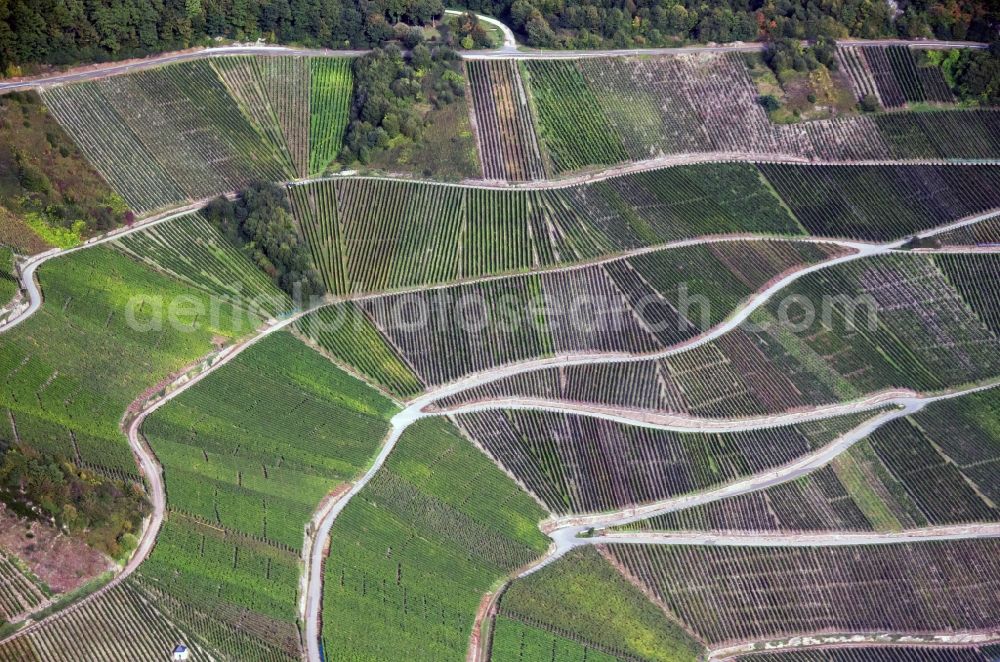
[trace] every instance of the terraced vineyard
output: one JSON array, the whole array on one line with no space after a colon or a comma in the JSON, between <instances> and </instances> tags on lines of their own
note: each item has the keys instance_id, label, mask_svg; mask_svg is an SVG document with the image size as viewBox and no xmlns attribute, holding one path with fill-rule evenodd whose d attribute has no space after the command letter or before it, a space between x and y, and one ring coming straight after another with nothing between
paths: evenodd
<instances>
[{"instance_id":1,"label":"terraced vineyard","mask_svg":"<svg viewBox=\"0 0 1000 662\"><path fill-rule=\"evenodd\" d=\"M685 624L710 643L776 638L810 632L873 632L915 633L991 627L996 613L997 543L994 539L848 547L766 549L746 547L719 548L658 545L606 545L607 553L659 599Z\"/></svg>"},{"instance_id":2,"label":"terraced vineyard","mask_svg":"<svg viewBox=\"0 0 1000 662\"><path fill-rule=\"evenodd\" d=\"M293 175L284 165L287 161L272 143L263 142L259 131L242 112L209 62L199 61L55 88L44 93L42 98L96 168L133 209L143 211L239 189L254 179L279 181Z\"/></svg>"},{"instance_id":3,"label":"terraced vineyard","mask_svg":"<svg viewBox=\"0 0 1000 662\"><path fill-rule=\"evenodd\" d=\"M801 230L752 167L740 164L714 164L666 169L611 179L590 185L547 190L505 191L368 179L320 182L291 188L293 210L327 287L334 292L375 292L513 272L600 257L625 250L706 234L724 234L751 231L780 235L801 234Z\"/></svg>"},{"instance_id":4,"label":"terraced vineyard","mask_svg":"<svg viewBox=\"0 0 1000 662\"><path fill-rule=\"evenodd\" d=\"M735 241L658 251L584 268L501 279L414 293L367 299L359 305L424 381L433 384L444 383L462 375L531 358L593 351L651 353L688 339L729 315L745 298L779 276L838 255L842 249L834 245L775 241L743 242Z\"/></svg>"},{"instance_id":5,"label":"terraced vineyard","mask_svg":"<svg viewBox=\"0 0 1000 662\"><path fill-rule=\"evenodd\" d=\"M325 571L323 606L323 643L327 654L386 659L430 660L459 659L464 656L474 615L481 598L494 582L543 553L548 543L535 526L544 515L541 509L451 426L443 421L422 421L407 429L385 465L334 521Z\"/></svg>"},{"instance_id":6,"label":"terraced vineyard","mask_svg":"<svg viewBox=\"0 0 1000 662\"><path fill-rule=\"evenodd\" d=\"M859 99L868 94L875 96L883 107L888 109L902 107L905 103L922 102L951 103L955 100L938 67L921 63L916 51L904 46L884 47L843 47L838 50L838 58L849 75L856 94Z\"/></svg>"},{"instance_id":7,"label":"terraced vineyard","mask_svg":"<svg viewBox=\"0 0 1000 662\"><path fill-rule=\"evenodd\" d=\"M523 181L543 178L545 173L527 97L517 64L511 60L498 61L470 61L466 66L472 93L473 108L481 142L482 159L485 178L515 181Z\"/></svg>"},{"instance_id":8,"label":"terraced vineyard","mask_svg":"<svg viewBox=\"0 0 1000 662\"><path fill-rule=\"evenodd\" d=\"M669 358L551 368L495 381L446 400L449 404L510 396L539 397L661 411L727 417L763 415L861 397L866 394L896 388L934 391L991 378L997 371L997 295L988 276L996 265L990 256L957 254L933 256L898 254L854 261L806 275L788 286L781 301L769 303L752 314L749 321L710 343Z\"/></svg>"},{"instance_id":9,"label":"terraced vineyard","mask_svg":"<svg viewBox=\"0 0 1000 662\"><path fill-rule=\"evenodd\" d=\"M142 576L176 598L234 626L251 617L247 633L293 657L297 655L298 637L294 626L299 551L303 543L305 527L317 503L338 484L361 472L385 435L396 406L360 382L332 367L324 358L283 331L261 341L147 419L142 431L163 465L171 516L150 559L142 567Z\"/></svg>"},{"instance_id":10,"label":"terraced vineyard","mask_svg":"<svg viewBox=\"0 0 1000 662\"><path fill-rule=\"evenodd\" d=\"M88 659L160 659L165 651L171 651L179 641L186 641L194 655L206 655L208 649L197 643L166 614L161 610L162 604L136 584L128 582L75 609L64 611L47 626L0 645L0 658L30 662L66 659L82 656Z\"/></svg>"},{"instance_id":11,"label":"terraced vineyard","mask_svg":"<svg viewBox=\"0 0 1000 662\"><path fill-rule=\"evenodd\" d=\"M15 560L0 552L0 624L36 607L45 600L47 591L40 582L19 566Z\"/></svg>"},{"instance_id":12,"label":"terraced vineyard","mask_svg":"<svg viewBox=\"0 0 1000 662\"><path fill-rule=\"evenodd\" d=\"M849 167L817 166L807 168L774 164L760 166L761 170L798 219L811 233L823 236L843 236L872 241L884 241L912 234L998 207L995 191L1000 190L1000 166L853 166Z\"/></svg>"},{"instance_id":13,"label":"terraced vineyard","mask_svg":"<svg viewBox=\"0 0 1000 662\"><path fill-rule=\"evenodd\" d=\"M527 60L527 80L537 113L536 119L545 157L550 159L557 173L666 155L717 152L751 156L784 155L839 160L899 158L996 158L1000 148L995 111L942 110L937 112L845 117L786 125L772 124L757 100L758 94L740 53L723 53L635 58L597 58L574 60ZM901 84L913 100L951 100L938 70L915 66L910 49L894 47L888 49L864 48L841 57L858 90L877 91L885 105L901 105L906 99ZM879 58L874 77L869 72L865 57Z\"/></svg>"},{"instance_id":14,"label":"terraced vineyard","mask_svg":"<svg viewBox=\"0 0 1000 662\"><path fill-rule=\"evenodd\" d=\"M1000 387L1000 268L992 245L998 243L1000 110L956 107L947 83L921 51L898 46L845 47L836 54L859 99L872 94L889 111L780 125L770 121L742 52L684 49L675 55L568 58L543 51L519 61L463 52L472 108L446 101L463 83L456 69L431 86L425 62L452 56L432 40L390 83L370 58L199 53L137 63L131 73L56 73L42 95L49 109L138 218L109 196L107 213L141 225L40 261L38 290L26 276L29 307L0 343L0 496L4 512L45 514L47 531L81 546L94 531L78 520L87 491L60 483L63 465L115 480L119 498L145 487L150 517L113 540L125 559L112 580L50 607L53 590L78 566L51 568L49 538L4 527L0 557L0 660L158 660L183 643L194 660L682 662L730 657L771 662L938 659L982 662L994 655L1000 590ZM357 174L340 173L348 119L406 109L429 121L419 155L396 139ZM262 205L189 204L259 181L285 183L293 218ZM430 183L370 172L459 173L427 155L469 155L475 139L484 181ZM276 284L311 268L296 242L303 242L328 291L321 303L302 311ZM375 13L357 31L415 38ZM0 249L0 300L12 295L11 252ZM53 186L14 157L18 187ZM384 10L393 22L416 19L417 6ZM442 23L423 37L460 37ZM273 34L287 32L280 6ZM156 221L142 213L175 209Z\"/></svg>"},{"instance_id":15,"label":"terraced vineyard","mask_svg":"<svg viewBox=\"0 0 1000 662\"><path fill-rule=\"evenodd\" d=\"M621 424L590 417L536 412L501 411L458 415L455 420L488 453L552 511L559 514L613 510L703 490L753 474L763 473L826 445L861 424L871 414L861 414L801 425L731 433L679 433Z\"/></svg>"},{"instance_id":16,"label":"terraced vineyard","mask_svg":"<svg viewBox=\"0 0 1000 662\"><path fill-rule=\"evenodd\" d=\"M822 469L797 480L760 491L666 514L626 527L637 530L711 530L732 532L867 531L890 531L932 526L998 521L1000 514L995 507L998 495L992 478L998 459L997 434L992 421L1000 396L992 390L928 405L926 410L883 426Z\"/></svg>"},{"instance_id":17,"label":"terraced vineyard","mask_svg":"<svg viewBox=\"0 0 1000 662\"><path fill-rule=\"evenodd\" d=\"M350 60L337 58L313 58L308 61L309 77L309 174L321 174L338 155L349 118L349 111L353 85L353 78Z\"/></svg>"},{"instance_id":18,"label":"terraced vineyard","mask_svg":"<svg viewBox=\"0 0 1000 662\"><path fill-rule=\"evenodd\" d=\"M579 549L536 573L515 581L501 599L492 649L491 659L500 662L545 659L551 652L556 659L601 661L638 659L671 662L693 661L698 659L700 645L626 580L596 550Z\"/></svg>"},{"instance_id":19,"label":"terraced vineyard","mask_svg":"<svg viewBox=\"0 0 1000 662\"><path fill-rule=\"evenodd\" d=\"M293 306L290 298L275 286L271 279L200 214L193 213L124 237L111 244L117 249L132 257L193 286L208 294L228 301L261 317L274 316L287 311Z\"/></svg>"}]
</instances>

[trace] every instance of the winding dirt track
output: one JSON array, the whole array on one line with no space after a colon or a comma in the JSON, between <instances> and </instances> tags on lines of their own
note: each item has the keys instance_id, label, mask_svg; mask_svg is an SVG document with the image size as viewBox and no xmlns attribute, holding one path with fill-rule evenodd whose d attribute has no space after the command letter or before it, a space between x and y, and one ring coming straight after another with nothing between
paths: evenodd
<instances>
[{"instance_id":1,"label":"winding dirt track","mask_svg":"<svg viewBox=\"0 0 1000 662\"><path fill-rule=\"evenodd\" d=\"M614 353L572 354L504 366L447 384L414 400L392 419L392 428L371 468L338 499L326 504L317 518L313 541L325 541L337 516L380 468L407 427L421 417L442 415L427 408L440 399L508 376L555 365L641 360L679 353L712 341L735 328L773 295L802 276L843 262L886 253L902 246L904 240L880 244L811 238L801 240L839 244L855 252L807 267L780 279L748 300L724 322L691 341L656 354L642 355ZM610 513L575 517L572 521L549 520L544 527L556 543L552 551L521 574L532 572L554 560L573 547L599 542L601 538L579 538L577 534L587 528L611 526L696 503L695 499L712 500L759 489L787 480L821 466L855 441L891 419L916 410L935 399L954 397L990 386L981 386L932 398L901 393L880 403L899 406L900 410L873 419L824 449L824 453L809 456L779 472L769 472L721 489L688 497L688 502L673 500L632 509L627 513ZM153 512L143 530L136 552L123 569L107 586L61 611L30 625L1 642L31 631L97 597L124 580L139 567L152 550L165 513L166 499L162 479L162 467L139 433L144 418L260 340L285 327L312 310L306 310L266 326L255 335L225 350L203 371L179 384L162 398L135 404L140 412L121 424L149 486ZM29 296L30 304L22 314L0 326L0 332L11 329L40 308L43 296L34 277L37 268L47 260L108 242L180 216L200 206L204 201L153 216L129 228L117 230L90 240L74 249L49 251L31 258L21 267L22 286ZM304 587L303 614L308 660L320 661L319 644L324 544L312 544ZM993 211L969 217L920 234L925 237L978 222L999 212ZM834 415L819 408L783 420L804 421ZM725 422L677 421L674 429L692 430L708 424L725 426ZM544 403L549 409L580 413L568 404ZM690 245L734 239L704 238L679 243ZM730 429L744 429L749 423L743 420ZM863 404L866 411L877 405ZM762 420L753 425L766 425Z\"/></svg>"}]
</instances>

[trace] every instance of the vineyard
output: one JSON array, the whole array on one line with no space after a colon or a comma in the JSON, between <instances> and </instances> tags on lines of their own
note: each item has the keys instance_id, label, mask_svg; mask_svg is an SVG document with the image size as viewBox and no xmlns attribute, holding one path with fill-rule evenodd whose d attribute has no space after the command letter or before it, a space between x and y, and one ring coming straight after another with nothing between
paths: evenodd
<instances>
[{"instance_id":1,"label":"vineyard","mask_svg":"<svg viewBox=\"0 0 1000 662\"><path fill-rule=\"evenodd\" d=\"M908 103L920 102L951 103L954 99L940 69L930 64L922 64L920 52L901 46L883 47L838 47L838 61L849 76L858 100L867 95L873 95L885 109L899 108Z\"/></svg>"},{"instance_id":2,"label":"vineyard","mask_svg":"<svg viewBox=\"0 0 1000 662\"><path fill-rule=\"evenodd\" d=\"M329 291L367 293L519 271L596 258L626 250L702 235L756 232L779 235L802 234L802 229L789 215L753 167L745 164L712 164L662 169L580 186L542 190L505 191L372 179L356 179L318 182L289 189L294 213Z\"/></svg>"},{"instance_id":3,"label":"vineyard","mask_svg":"<svg viewBox=\"0 0 1000 662\"><path fill-rule=\"evenodd\" d=\"M133 400L154 384L206 355L214 346L250 331L261 322L244 313L234 314L232 307L223 302L214 316L177 310L176 323L154 319L166 313L167 302L182 298L206 312L211 304L204 293L150 270L113 250L97 247L43 265L38 276L44 289L46 304L31 318L5 335L0 347L0 370L4 387L0 392L0 406L10 410L23 435L86 466L106 470L115 477L135 476L136 466L118 426L121 418Z\"/></svg>"},{"instance_id":4,"label":"vineyard","mask_svg":"<svg viewBox=\"0 0 1000 662\"><path fill-rule=\"evenodd\" d=\"M114 242L113 246L131 257L213 296L222 298L261 317L271 317L288 311L293 305L289 297L275 286L271 279L238 248L225 238L217 228L198 213L193 213L126 236Z\"/></svg>"},{"instance_id":5,"label":"vineyard","mask_svg":"<svg viewBox=\"0 0 1000 662\"><path fill-rule=\"evenodd\" d=\"M304 176L308 174L310 93L308 63L301 58L237 56L213 59L212 66L242 110L280 153L286 170Z\"/></svg>"},{"instance_id":6,"label":"vineyard","mask_svg":"<svg viewBox=\"0 0 1000 662\"><path fill-rule=\"evenodd\" d=\"M199 199L240 188L253 180L279 181L291 176L275 147L261 140L261 134L239 107L209 62L193 62L55 88L43 93L43 99L96 168L134 210L150 210L188 199Z\"/></svg>"},{"instance_id":7,"label":"vineyard","mask_svg":"<svg viewBox=\"0 0 1000 662\"><path fill-rule=\"evenodd\" d=\"M106 181L138 212L237 190L253 180L278 181L320 173L338 156L347 121L353 82L349 59L252 56L236 56L186 63L47 89L42 98Z\"/></svg>"},{"instance_id":8,"label":"vineyard","mask_svg":"<svg viewBox=\"0 0 1000 662\"><path fill-rule=\"evenodd\" d=\"M741 662L993 662L998 651L997 646L969 647L948 647L936 648L924 646L905 647L906 646L871 646L848 648L833 648L809 651L795 651L755 654L738 657Z\"/></svg>"},{"instance_id":9,"label":"vineyard","mask_svg":"<svg viewBox=\"0 0 1000 662\"><path fill-rule=\"evenodd\" d=\"M309 75L309 161L308 174L322 174L333 160L338 156L348 122L353 83L351 61L343 58L311 58L308 63Z\"/></svg>"},{"instance_id":10,"label":"vineyard","mask_svg":"<svg viewBox=\"0 0 1000 662\"><path fill-rule=\"evenodd\" d=\"M502 596L494 637L491 659L500 662L533 661L547 658L551 650L558 650L558 660L644 660L668 662L695 662L702 647L630 583L595 550L584 548L572 551L561 559L537 572L515 581Z\"/></svg>"},{"instance_id":11,"label":"vineyard","mask_svg":"<svg viewBox=\"0 0 1000 662\"><path fill-rule=\"evenodd\" d=\"M326 360L287 333L277 333L260 342L152 415L142 429L163 465L171 507L211 523L297 551L302 546L304 526L318 502L340 481L350 479L364 467L388 429L387 420L396 407L360 382L332 367Z\"/></svg>"},{"instance_id":12,"label":"vineyard","mask_svg":"<svg viewBox=\"0 0 1000 662\"><path fill-rule=\"evenodd\" d=\"M486 452L511 473L550 510L558 514L614 510L707 489L786 464L829 443L864 422L871 414L859 414L799 425L733 433L679 433L616 423L593 417L514 410L457 415L455 420Z\"/></svg>"},{"instance_id":13,"label":"vineyard","mask_svg":"<svg viewBox=\"0 0 1000 662\"><path fill-rule=\"evenodd\" d=\"M294 625L299 556L306 524L316 506L333 487L359 473L373 455L388 428L387 420L396 410L393 404L360 382L338 370L286 332L270 335L155 413L144 422L143 432L163 466L171 516L158 538L156 550L141 570L143 577L184 603L194 605L234 624L249 619L251 635L293 656L297 654L298 638Z\"/></svg>"},{"instance_id":14,"label":"vineyard","mask_svg":"<svg viewBox=\"0 0 1000 662\"><path fill-rule=\"evenodd\" d=\"M0 551L0 625L9 620L37 606L46 599L47 590L15 560Z\"/></svg>"},{"instance_id":15,"label":"vineyard","mask_svg":"<svg viewBox=\"0 0 1000 662\"><path fill-rule=\"evenodd\" d=\"M1000 578L1000 543L993 539L863 546L807 547L788 548L710 547L655 545L607 545L607 553L632 577L650 589L686 625L712 644L826 632L888 632L899 633L944 632L994 627Z\"/></svg>"},{"instance_id":16,"label":"vineyard","mask_svg":"<svg viewBox=\"0 0 1000 662\"><path fill-rule=\"evenodd\" d=\"M841 249L831 245L774 241L732 241L657 251L589 267L487 281L478 283L363 300L359 305L426 383L441 384L466 374L531 358L594 351L650 353L690 338L729 315L746 298L781 275L837 255Z\"/></svg>"},{"instance_id":17,"label":"vineyard","mask_svg":"<svg viewBox=\"0 0 1000 662\"><path fill-rule=\"evenodd\" d=\"M758 167L801 223L813 234L821 236L840 236L872 241L883 241L899 238L951 222L960 218L997 208L998 200L995 192L1000 189L1000 166L820 166L804 167L764 163Z\"/></svg>"},{"instance_id":18,"label":"vineyard","mask_svg":"<svg viewBox=\"0 0 1000 662\"><path fill-rule=\"evenodd\" d=\"M840 530L869 531L903 530L927 526L1000 521L1000 514L995 505L1000 497L993 478L1000 459L998 437L992 415L1000 406L1000 397L994 390L931 404L918 414L890 422L833 460L831 464L800 479L762 490L663 515L631 525L626 529L679 530L711 530L733 532L788 532Z\"/></svg>"},{"instance_id":19,"label":"vineyard","mask_svg":"<svg viewBox=\"0 0 1000 662\"><path fill-rule=\"evenodd\" d=\"M944 246L968 246L989 247L1000 244L1000 215L938 235L935 238Z\"/></svg>"},{"instance_id":20,"label":"vineyard","mask_svg":"<svg viewBox=\"0 0 1000 662\"><path fill-rule=\"evenodd\" d=\"M326 306L302 318L295 323L294 328L298 336L330 357L337 363L362 376L370 383L378 386L400 399L406 399L420 393L424 386L408 364L401 359L396 349L388 343L366 314L353 303L345 303Z\"/></svg>"},{"instance_id":21,"label":"vineyard","mask_svg":"<svg viewBox=\"0 0 1000 662\"><path fill-rule=\"evenodd\" d=\"M512 181L524 181L544 178L545 173L527 97L517 63L512 60L490 61L473 61L466 63L467 74L472 93L473 111L481 142L481 156L485 178Z\"/></svg>"},{"instance_id":22,"label":"vineyard","mask_svg":"<svg viewBox=\"0 0 1000 662\"><path fill-rule=\"evenodd\" d=\"M539 397L724 417L760 415L851 399L892 387L933 391L990 378L997 374L998 293L994 291L996 261L985 255L943 255L933 257L897 254L850 262L810 274L790 284L779 301L772 301L753 313L748 322L712 342L665 359L571 366L541 370L486 384L442 402L447 404L510 396Z\"/></svg>"},{"instance_id":23,"label":"vineyard","mask_svg":"<svg viewBox=\"0 0 1000 662\"><path fill-rule=\"evenodd\" d=\"M550 159L556 173L674 154L725 152L757 156L784 155L841 160L896 158L995 158L1000 151L1000 132L994 111L941 110L936 112L844 117L786 125L772 124L757 100L758 93L740 53L625 58L597 58L574 60L528 60L525 65L527 86L533 99L544 158ZM900 105L906 100L951 101L950 95L938 69L916 64L909 48L848 49L840 56L859 93L877 92L886 105ZM879 67L869 68L865 56L879 59Z\"/></svg>"},{"instance_id":24,"label":"vineyard","mask_svg":"<svg viewBox=\"0 0 1000 662\"><path fill-rule=\"evenodd\" d=\"M465 654L474 615L482 597L497 580L542 554L548 545L536 526L545 513L494 465L446 422L425 420L408 428L385 464L366 487L348 505L334 522L325 570L323 616L323 646L329 659L346 658L428 660L461 659Z\"/></svg>"},{"instance_id":25,"label":"vineyard","mask_svg":"<svg viewBox=\"0 0 1000 662\"><path fill-rule=\"evenodd\" d=\"M207 659L208 650L192 638L161 610L161 603L133 582L126 582L78 608L67 610L42 628L12 640L0 646L0 658L28 662L46 662L50 660L77 659L102 660L159 660L179 643L184 642L199 659Z\"/></svg>"},{"instance_id":26,"label":"vineyard","mask_svg":"<svg viewBox=\"0 0 1000 662\"><path fill-rule=\"evenodd\" d=\"M996 630L1000 601L1000 389L985 388L1000 375L1000 262L984 248L1000 245L1000 202L1000 109L958 106L940 68L918 48L840 47L835 58L859 100L875 97L884 110L809 121L772 122L740 49L681 49L676 55L589 57L463 55L468 109L457 64L438 80L414 47L390 86L376 58L235 55L196 57L104 77L63 73L40 92L46 108L116 193L98 210L137 228L38 266L42 305L10 328L0 344L0 514L10 513L0 554L0 640L34 621L0 646L0 660L161 660L182 642L196 659L256 662L492 659L500 662L692 662L731 654L749 662L983 662L1000 656L1000 647L920 648L918 639ZM274 182L287 192L293 224L282 228L242 206L230 214L255 241L239 246L191 202L231 193L255 182ZM424 139L395 138L372 153L344 135L350 119L390 110L406 94L405 121L422 123ZM118 480L99 499L138 504L112 552L94 542L101 529L83 503L104 478ZM310 267L282 232L297 232L328 292L321 304L302 310L274 282ZM418 178L462 176L476 140L482 180L445 183L382 175L398 167ZM66 188L62 179L44 180L11 151L18 186ZM90 547L98 562L58 563L55 538ZM13 251L0 247L0 305L15 294ZM152 527L138 533L143 485L150 491ZM811 648L822 635L856 637L847 648ZM175 206L186 211L146 222L143 214ZM725 420L666 425L669 416ZM364 38L388 26L367 19ZM452 55L434 45L434 67ZM365 167L340 162L357 152Z\"/></svg>"}]
</instances>

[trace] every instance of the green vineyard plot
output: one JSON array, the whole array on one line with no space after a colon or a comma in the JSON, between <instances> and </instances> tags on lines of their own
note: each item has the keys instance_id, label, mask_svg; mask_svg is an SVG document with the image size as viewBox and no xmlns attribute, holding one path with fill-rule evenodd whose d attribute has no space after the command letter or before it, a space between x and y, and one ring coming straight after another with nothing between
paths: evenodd
<instances>
[{"instance_id":1,"label":"green vineyard plot","mask_svg":"<svg viewBox=\"0 0 1000 662\"><path fill-rule=\"evenodd\" d=\"M873 416L869 413L846 416L804 424L735 433L684 433L656 430L584 416L526 411L500 411L457 415L456 420L476 442L554 512L560 514L614 510L704 490L776 468L823 447Z\"/></svg>"},{"instance_id":2,"label":"green vineyard plot","mask_svg":"<svg viewBox=\"0 0 1000 662\"><path fill-rule=\"evenodd\" d=\"M143 576L171 595L234 625L243 611L254 615L250 635L294 657L298 643L294 626L299 555L306 526L316 506L338 483L351 479L367 465L388 430L388 418L398 410L394 404L354 378L342 372L287 332L276 333L251 347L233 361L156 412L145 423L142 431L164 466L170 518L159 537L156 550L141 570Z\"/></svg>"},{"instance_id":3,"label":"green vineyard plot","mask_svg":"<svg viewBox=\"0 0 1000 662\"><path fill-rule=\"evenodd\" d=\"M431 660L464 658L474 616L483 594L500 578L541 556L548 544L536 526L545 513L518 487L450 425L442 421L420 421L408 429L380 472L347 506L334 523L325 570L323 616L324 651L328 659L359 657L371 660Z\"/></svg>"},{"instance_id":4,"label":"green vineyard plot","mask_svg":"<svg viewBox=\"0 0 1000 662\"><path fill-rule=\"evenodd\" d=\"M343 58L313 58L308 61L309 87L309 132L308 136L309 158L308 174L321 174L339 154L344 134L348 123L353 84L351 61Z\"/></svg>"},{"instance_id":5,"label":"green vineyard plot","mask_svg":"<svg viewBox=\"0 0 1000 662\"><path fill-rule=\"evenodd\" d=\"M515 581L502 595L494 638L492 659L498 662L535 661L554 649L561 652L560 660L622 660L637 659L664 662L693 662L700 658L701 646L631 584L597 551L585 548L572 551L554 563L537 572Z\"/></svg>"},{"instance_id":6,"label":"green vineyard plot","mask_svg":"<svg viewBox=\"0 0 1000 662\"><path fill-rule=\"evenodd\" d=\"M262 316L276 316L292 309L292 303L287 294L277 288L269 277L233 244L211 223L199 214L193 213L123 237L111 245L132 257L193 286L208 294L225 299L235 306L250 310Z\"/></svg>"}]
</instances>

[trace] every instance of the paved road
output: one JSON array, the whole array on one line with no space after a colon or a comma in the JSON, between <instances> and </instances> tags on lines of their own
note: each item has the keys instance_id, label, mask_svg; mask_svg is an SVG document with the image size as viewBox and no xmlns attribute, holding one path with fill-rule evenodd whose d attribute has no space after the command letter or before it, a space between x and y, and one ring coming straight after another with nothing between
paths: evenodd
<instances>
[{"instance_id":1,"label":"paved road","mask_svg":"<svg viewBox=\"0 0 1000 662\"><path fill-rule=\"evenodd\" d=\"M42 88L49 86L95 79L158 67L166 64L232 55L257 55L323 57L355 57L365 54L369 50L347 50L317 49L264 45L235 45L167 53L125 62L82 66L53 74L0 82L0 93L20 90ZM481 51L461 51L460 56L466 59L572 59L730 52L760 52L766 46L761 43L735 43L729 44L646 49L563 51L517 48L513 33L501 23L492 18L480 15L481 20L503 27L505 38L504 46L500 49ZM989 47L984 43L955 41L854 40L838 42L843 45L867 46L904 45L924 49L972 48L980 49Z\"/></svg>"},{"instance_id":2,"label":"paved road","mask_svg":"<svg viewBox=\"0 0 1000 662\"><path fill-rule=\"evenodd\" d=\"M480 21L494 26L500 29L503 35L503 42L496 52L505 53L509 54L517 51L518 45L513 31L504 23L494 18L480 14L475 14ZM446 10L444 14L451 15L462 15L469 12L466 10ZM484 51L475 51L478 53Z\"/></svg>"}]
</instances>

